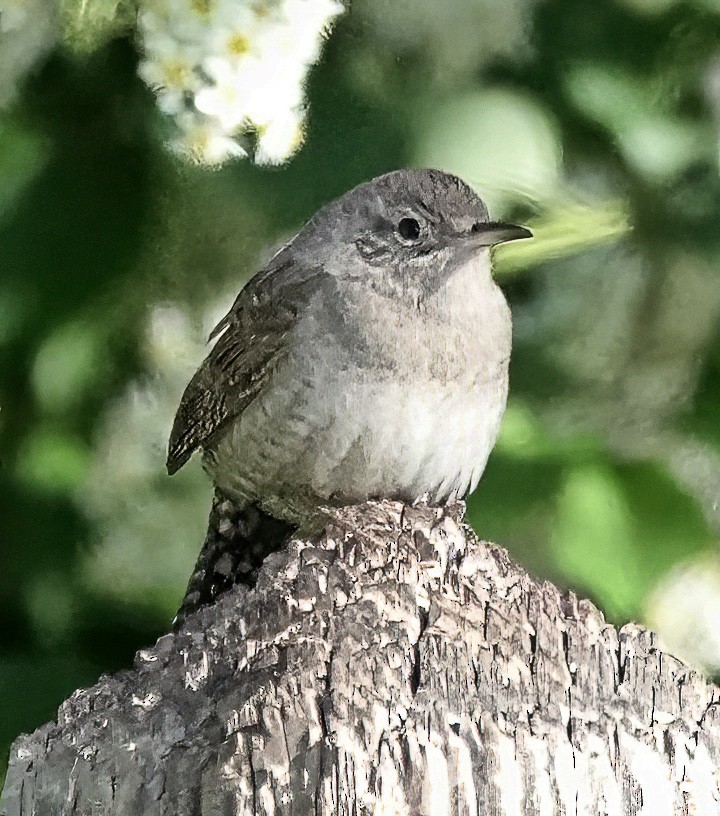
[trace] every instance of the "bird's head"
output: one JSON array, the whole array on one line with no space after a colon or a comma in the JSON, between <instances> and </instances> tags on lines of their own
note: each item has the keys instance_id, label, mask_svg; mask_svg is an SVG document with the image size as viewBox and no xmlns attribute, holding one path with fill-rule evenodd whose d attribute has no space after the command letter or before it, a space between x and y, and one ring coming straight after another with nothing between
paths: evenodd
<instances>
[{"instance_id":1,"label":"bird's head","mask_svg":"<svg viewBox=\"0 0 720 816\"><path fill-rule=\"evenodd\" d=\"M365 281L374 288L393 295L409 290L427 297L439 289L456 270L477 256L488 255L490 247L503 242L532 236L530 231L520 226L492 221L483 201L471 187L455 176L436 170L399 170L384 175L360 185L320 210L308 223L293 242L293 249L317 254L326 271L337 276ZM489 275L489 264L478 264L478 269Z\"/></svg>"}]
</instances>

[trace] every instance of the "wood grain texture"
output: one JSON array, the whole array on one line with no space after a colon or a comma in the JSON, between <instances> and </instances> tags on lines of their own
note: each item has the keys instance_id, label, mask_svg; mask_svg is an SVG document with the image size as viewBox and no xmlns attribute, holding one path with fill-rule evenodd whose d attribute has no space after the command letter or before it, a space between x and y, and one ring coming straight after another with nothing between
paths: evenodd
<instances>
[{"instance_id":1,"label":"wood grain texture","mask_svg":"<svg viewBox=\"0 0 720 816\"><path fill-rule=\"evenodd\" d=\"M591 604L532 579L495 546L481 542L461 522L462 504L442 510L383 502L333 510L324 535L317 541L293 540L287 552L270 556L253 591L240 586L188 619L182 630L137 655L135 669L102 679L93 688L77 692L61 706L57 721L15 741L0 811L5 816L260 814L624 814L720 814L720 691L657 646L654 634L634 625L615 630Z\"/></svg>"}]
</instances>

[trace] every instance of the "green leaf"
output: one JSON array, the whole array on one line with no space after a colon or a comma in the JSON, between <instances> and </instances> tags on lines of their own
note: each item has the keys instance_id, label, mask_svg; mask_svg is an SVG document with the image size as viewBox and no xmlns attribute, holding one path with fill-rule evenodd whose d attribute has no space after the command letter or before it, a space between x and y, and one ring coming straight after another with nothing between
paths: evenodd
<instances>
[{"instance_id":1,"label":"green leaf","mask_svg":"<svg viewBox=\"0 0 720 816\"><path fill-rule=\"evenodd\" d=\"M136 14L136 7L128 0L61 0L61 14L64 41L78 54L89 54L101 47L114 37L124 33L133 25Z\"/></svg>"}]
</instances>

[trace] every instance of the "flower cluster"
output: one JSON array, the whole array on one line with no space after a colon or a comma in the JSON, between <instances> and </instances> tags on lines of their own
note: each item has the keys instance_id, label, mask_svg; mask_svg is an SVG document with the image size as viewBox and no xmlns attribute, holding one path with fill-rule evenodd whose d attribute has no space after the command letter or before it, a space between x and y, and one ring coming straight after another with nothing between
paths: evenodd
<instances>
[{"instance_id":1,"label":"flower cluster","mask_svg":"<svg viewBox=\"0 0 720 816\"><path fill-rule=\"evenodd\" d=\"M277 164L289 158L303 141L304 101L304 82L309 68L318 58L324 37L343 8L339 0L142 0L138 20L144 58L138 71L146 83L156 91L160 109L175 118L181 134L173 146L203 163L218 164L233 156L244 156L254 134L254 161L263 164Z\"/></svg>"}]
</instances>

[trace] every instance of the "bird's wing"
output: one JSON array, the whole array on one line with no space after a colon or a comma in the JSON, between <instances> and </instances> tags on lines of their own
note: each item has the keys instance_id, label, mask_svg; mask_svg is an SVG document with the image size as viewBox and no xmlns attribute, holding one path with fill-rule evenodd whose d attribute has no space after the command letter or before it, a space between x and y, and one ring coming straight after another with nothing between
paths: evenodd
<instances>
[{"instance_id":1,"label":"bird's wing","mask_svg":"<svg viewBox=\"0 0 720 816\"><path fill-rule=\"evenodd\" d=\"M322 277L322 270L298 268L297 264L276 256L268 267L252 279L241 291L232 308L210 335L210 339L218 337L217 342L186 388L175 418L168 445L167 470L171 475L185 464L195 450L204 446L231 421L240 415L258 394L288 350L288 339L301 311Z\"/></svg>"}]
</instances>

